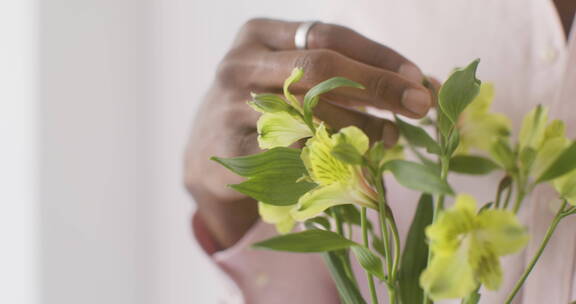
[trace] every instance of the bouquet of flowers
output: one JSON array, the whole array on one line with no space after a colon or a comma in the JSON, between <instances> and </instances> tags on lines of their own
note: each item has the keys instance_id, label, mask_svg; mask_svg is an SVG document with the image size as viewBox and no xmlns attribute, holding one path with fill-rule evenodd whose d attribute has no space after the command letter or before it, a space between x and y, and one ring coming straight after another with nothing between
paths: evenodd
<instances>
[{"instance_id":1,"label":"bouquet of flowers","mask_svg":"<svg viewBox=\"0 0 576 304\"><path fill-rule=\"evenodd\" d=\"M394 117L402 138L394 147L386 147L382 141L371 142L360 128L352 126L336 130L314 116L313 111L323 94L340 87L363 89L362 84L340 77L331 78L311 88L301 101L290 92L290 86L299 81L305 72L297 67L284 83L284 96L272 94L253 94L249 106L261 113L257 124L259 145L263 152L243 157L213 159L247 180L230 187L257 200L262 220L275 225L279 233L276 237L254 244L254 248L306 253L322 253L330 270L343 303L365 303L351 268L351 259L355 258L365 271L372 303L378 303L376 281L385 284L390 304L430 303L443 299L462 299L462 303L478 303L480 286L493 290L499 289L502 279L500 257L522 251L530 237L517 215L525 199L538 184L551 183L556 190L561 204L537 252L509 295L506 303L511 303L540 257L560 221L576 212L576 143L566 138L564 123L558 120L548 121L548 110L540 105L528 113L517 136L512 136L511 124L506 116L490 111L494 88L489 84L483 84L475 77L479 59L464 68L455 70L439 90L436 118L427 117L416 124ZM423 193L417 205L405 244L401 242L391 202L387 198L387 190L383 177L390 173L401 186ZM448 183L448 173L483 175L499 170L502 177L491 202L478 202L470 195L459 192ZM355 225L361 229L361 239L354 239L350 229ZM377 226L368 219L367 212L377 213ZM404 159L405 149L417 161ZM444 202L451 197L454 202L449 208ZM433 129L433 137L426 129ZM294 148L299 142L303 148Z\"/></svg>"}]
</instances>

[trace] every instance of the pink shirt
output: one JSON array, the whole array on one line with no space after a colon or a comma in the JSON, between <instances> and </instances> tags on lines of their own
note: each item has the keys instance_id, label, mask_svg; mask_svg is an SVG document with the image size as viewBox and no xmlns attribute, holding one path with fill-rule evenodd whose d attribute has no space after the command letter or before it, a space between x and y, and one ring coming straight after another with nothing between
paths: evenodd
<instances>
[{"instance_id":1,"label":"pink shirt","mask_svg":"<svg viewBox=\"0 0 576 304\"><path fill-rule=\"evenodd\" d=\"M478 78L495 84L496 92L493 108L510 116L517 130L524 114L539 103L550 107L551 117L565 120L570 138L576 137L576 30L572 31L570 43L566 43L562 27L552 0L488 0L476 1L454 0L431 1L417 0L384 0L378 1L360 0L355 2L337 1L321 20L346 25L371 38L395 49L415 62L427 73L443 80L455 65L464 65L475 58L482 58ZM223 281L227 287L222 303L313 303L317 304L338 303L337 292L320 256L311 254L297 254L251 250L249 244L276 235L272 226L258 222L234 247L218 252L211 250L209 236L205 233L200 219L195 216L193 222L197 239L223 274ZM530 304L552 303L565 304L576 299L576 216L562 221L547 249L515 303ZM529 227L532 239L526 251L503 259L505 278L500 292L483 292L481 303L502 303L538 246L553 216L554 191L542 186L526 201L522 216L524 223ZM388 178L390 201L399 225L400 233L405 236L419 195L401 188ZM463 176L451 176L451 183L457 191L473 194L481 201L491 201L498 178L498 174L480 179ZM365 287L363 272L356 266L358 278ZM384 286L380 286L381 303L385 303ZM439 303L458 303L447 301Z\"/></svg>"}]
</instances>

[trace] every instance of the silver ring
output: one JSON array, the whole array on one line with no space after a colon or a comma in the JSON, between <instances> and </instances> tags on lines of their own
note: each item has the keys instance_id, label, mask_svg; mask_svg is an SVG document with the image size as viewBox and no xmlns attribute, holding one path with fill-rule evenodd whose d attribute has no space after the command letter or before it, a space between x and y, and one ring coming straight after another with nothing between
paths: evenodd
<instances>
[{"instance_id":1,"label":"silver ring","mask_svg":"<svg viewBox=\"0 0 576 304\"><path fill-rule=\"evenodd\" d=\"M294 39L294 43L296 48L302 50L307 49L307 40L308 34L310 30L315 24L320 23L317 21L310 21L308 22L304 22L299 25L296 31Z\"/></svg>"}]
</instances>

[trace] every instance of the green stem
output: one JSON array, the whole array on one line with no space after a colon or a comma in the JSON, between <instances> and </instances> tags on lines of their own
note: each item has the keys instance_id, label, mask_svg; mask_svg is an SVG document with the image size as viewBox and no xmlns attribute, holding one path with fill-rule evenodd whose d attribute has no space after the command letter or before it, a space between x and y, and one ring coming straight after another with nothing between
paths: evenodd
<instances>
[{"instance_id":1,"label":"green stem","mask_svg":"<svg viewBox=\"0 0 576 304\"><path fill-rule=\"evenodd\" d=\"M447 180L448 173L449 167L449 161L450 161L448 157L442 157L441 160L441 173L440 177L442 181L446 182ZM441 194L437 196L438 200L437 201L437 207L434 213L434 222L435 222L440 211L444 210L444 198L445 198L444 194Z\"/></svg>"},{"instance_id":2,"label":"green stem","mask_svg":"<svg viewBox=\"0 0 576 304\"><path fill-rule=\"evenodd\" d=\"M393 285L394 283L394 287L391 292L392 294L390 297L390 303L396 303L396 284L398 269L400 258L401 253L400 252L401 245L400 243L400 239L397 227L394 218L390 212L389 219L390 225L392 229L392 233L394 244L394 258L392 268L391 281Z\"/></svg>"},{"instance_id":3,"label":"green stem","mask_svg":"<svg viewBox=\"0 0 576 304\"><path fill-rule=\"evenodd\" d=\"M513 211L515 214L518 213L519 210L524 199L526 194L526 190L520 178L518 178L517 185L517 192L516 199L514 204Z\"/></svg>"},{"instance_id":4,"label":"green stem","mask_svg":"<svg viewBox=\"0 0 576 304\"><path fill-rule=\"evenodd\" d=\"M513 186L514 184L512 183L509 188L507 194L506 198L503 205L503 209L507 209L509 205L510 200L512 195L513 190Z\"/></svg>"},{"instance_id":5,"label":"green stem","mask_svg":"<svg viewBox=\"0 0 576 304\"><path fill-rule=\"evenodd\" d=\"M395 282L391 281L393 268L393 264L390 246L389 234L388 227L386 219L388 210L387 209L387 205L382 175L378 174L376 177L376 186L378 194L379 204L379 218L383 242L386 255L386 263L388 276L387 281L387 285L389 301L390 304L395 304L395 298L396 294L395 290L396 286Z\"/></svg>"},{"instance_id":6,"label":"green stem","mask_svg":"<svg viewBox=\"0 0 576 304\"><path fill-rule=\"evenodd\" d=\"M334 215L336 227L337 233L342 236L345 237L343 229L343 223L340 216L339 210L336 209L338 208L334 208Z\"/></svg>"},{"instance_id":7,"label":"green stem","mask_svg":"<svg viewBox=\"0 0 576 304\"><path fill-rule=\"evenodd\" d=\"M353 273L348 250L343 250L342 254L341 255L343 261L344 269L346 273L352 282L357 286L357 281L355 276L354 273ZM345 238L343 224L340 213L338 208L334 208L333 210L333 214L335 219L336 229L338 234Z\"/></svg>"},{"instance_id":8,"label":"green stem","mask_svg":"<svg viewBox=\"0 0 576 304\"><path fill-rule=\"evenodd\" d=\"M434 201L435 204L433 214L433 223L436 222L440 212L444 209L444 201L445 197L442 193L435 196ZM449 166L449 158L442 156L440 158L441 172L440 177L442 181L447 181L448 172ZM423 301L423 304L429 304L433 303L431 299L425 293ZM428 252L428 257L427 266L431 262L433 255L431 249Z\"/></svg>"},{"instance_id":9,"label":"green stem","mask_svg":"<svg viewBox=\"0 0 576 304\"><path fill-rule=\"evenodd\" d=\"M364 245L368 248L369 248L369 244L367 224L367 218L366 213L367 211L365 207L361 207L361 221L362 237ZM373 276L367 271L366 270L366 274L368 281L372 304L377 304L378 300L375 287L374 280Z\"/></svg>"},{"instance_id":10,"label":"green stem","mask_svg":"<svg viewBox=\"0 0 576 304\"><path fill-rule=\"evenodd\" d=\"M391 212L388 212L388 221L392 230L393 241L394 243L394 252L392 268L391 281L394 282L396 281L396 277L397 275L400 258L401 253L400 252L401 245L400 240L400 238L397 226L394 218Z\"/></svg>"},{"instance_id":11,"label":"green stem","mask_svg":"<svg viewBox=\"0 0 576 304\"><path fill-rule=\"evenodd\" d=\"M561 207L554 218L547 231L544 238L541 243L539 248L535 255L521 277L517 282L513 290L506 300L505 304L510 304L525 282L527 278L531 272L538 261L557 227L559 223L564 216L563 212L567 204L565 199Z\"/></svg>"}]
</instances>

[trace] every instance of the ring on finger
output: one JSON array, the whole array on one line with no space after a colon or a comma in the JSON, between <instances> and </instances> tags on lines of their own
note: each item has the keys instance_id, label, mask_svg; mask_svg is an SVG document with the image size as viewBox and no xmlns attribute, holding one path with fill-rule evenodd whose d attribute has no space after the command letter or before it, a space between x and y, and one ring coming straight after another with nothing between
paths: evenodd
<instances>
[{"instance_id":1,"label":"ring on finger","mask_svg":"<svg viewBox=\"0 0 576 304\"><path fill-rule=\"evenodd\" d=\"M317 21L307 21L309 22L304 22L299 25L296 31L294 38L294 42L296 49L304 50L307 49L307 40L310 30L315 24L320 23Z\"/></svg>"}]
</instances>

